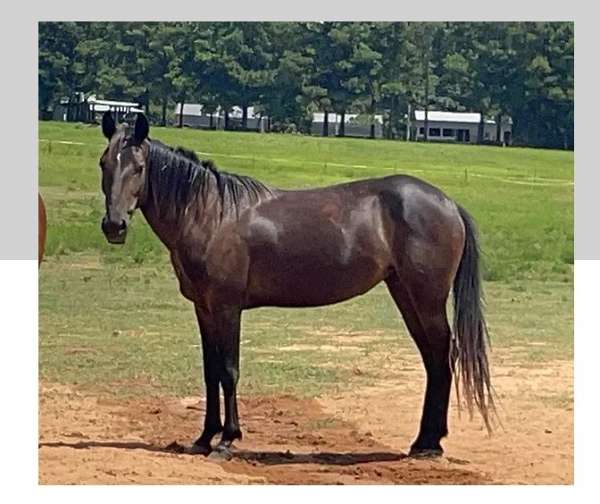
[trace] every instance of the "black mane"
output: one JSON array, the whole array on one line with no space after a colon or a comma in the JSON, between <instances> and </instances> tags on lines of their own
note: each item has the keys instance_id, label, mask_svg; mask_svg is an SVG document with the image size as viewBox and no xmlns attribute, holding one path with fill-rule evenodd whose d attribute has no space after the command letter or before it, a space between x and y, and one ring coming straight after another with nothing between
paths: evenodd
<instances>
[{"instance_id":1,"label":"black mane","mask_svg":"<svg viewBox=\"0 0 600 504\"><path fill-rule=\"evenodd\" d=\"M233 211L237 216L241 210L272 194L272 189L250 177L220 171L211 160L200 160L194 151L181 147L171 147L155 140L150 141L148 184L148 197L153 198L160 218L169 217L178 220L189 205L195 202L204 204L212 188L220 203L220 218Z\"/></svg>"},{"instance_id":2,"label":"black mane","mask_svg":"<svg viewBox=\"0 0 600 504\"><path fill-rule=\"evenodd\" d=\"M197 164L200 164L201 162L197 155L193 150L185 148L181 146L178 146L174 148L171 148L167 146L164 147L171 149L174 152L179 154L189 159Z\"/></svg>"}]
</instances>

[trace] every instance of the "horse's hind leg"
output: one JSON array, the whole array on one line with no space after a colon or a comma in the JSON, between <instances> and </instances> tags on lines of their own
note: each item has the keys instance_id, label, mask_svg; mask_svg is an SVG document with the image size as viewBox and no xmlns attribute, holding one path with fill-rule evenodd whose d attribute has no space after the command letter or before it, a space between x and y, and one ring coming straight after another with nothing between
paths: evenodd
<instances>
[{"instance_id":1,"label":"horse's hind leg","mask_svg":"<svg viewBox=\"0 0 600 504\"><path fill-rule=\"evenodd\" d=\"M436 456L444 453L439 441L448 434L447 423L448 408L452 377L449 354L451 333L447 318L444 296L432 294L436 289L427 290L432 286L419 282L418 286L406 285L395 276L386 280L388 288L402 315L410 333L420 351L426 371L427 380L423 411L419 433L410 450L411 455Z\"/></svg>"}]
</instances>

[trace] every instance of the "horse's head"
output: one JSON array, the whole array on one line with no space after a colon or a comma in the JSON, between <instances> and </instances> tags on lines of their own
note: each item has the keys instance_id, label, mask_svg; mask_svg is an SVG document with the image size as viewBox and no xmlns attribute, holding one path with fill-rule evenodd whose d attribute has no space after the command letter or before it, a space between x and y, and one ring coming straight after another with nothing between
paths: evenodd
<instances>
[{"instance_id":1,"label":"horse's head","mask_svg":"<svg viewBox=\"0 0 600 504\"><path fill-rule=\"evenodd\" d=\"M125 242L129 222L133 213L143 202L145 195L145 185L150 146L148 140L149 126L146 117L142 114L138 114L134 128L125 125L117 127L110 112L105 112L102 121L102 130L109 143L100 159L100 166L102 170L102 189L105 195L106 213L102 220L102 229L108 241L114 244L121 244Z\"/></svg>"}]
</instances>

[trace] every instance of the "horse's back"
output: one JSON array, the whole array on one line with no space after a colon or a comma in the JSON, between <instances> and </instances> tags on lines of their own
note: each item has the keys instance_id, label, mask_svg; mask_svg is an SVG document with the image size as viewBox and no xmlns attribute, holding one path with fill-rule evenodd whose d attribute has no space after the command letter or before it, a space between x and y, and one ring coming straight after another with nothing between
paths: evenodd
<instances>
[{"instance_id":1,"label":"horse's back","mask_svg":"<svg viewBox=\"0 0 600 504\"><path fill-rule=\"evenodd\" d=\"M273 207L278 213L286 209L297 214L314 212L328 216L329 220L347 225L353 221L370 224L376 227L381 219L389 218L396 234L400 233L410 233L435 242L442 241L451 234L453 238L461 239L464 228L456 203L439 188L413 176L397 174L385 177L359 180L311 190L285 192L281 200L284 204L274 203Z\"/></svg>"}]
</instances>

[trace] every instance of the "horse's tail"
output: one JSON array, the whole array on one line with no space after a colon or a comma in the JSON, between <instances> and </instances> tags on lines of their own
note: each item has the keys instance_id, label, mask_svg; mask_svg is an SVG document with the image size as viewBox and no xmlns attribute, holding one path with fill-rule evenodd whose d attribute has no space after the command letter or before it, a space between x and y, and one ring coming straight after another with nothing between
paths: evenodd
<instances>
[{"instance_id":1,"label":"horse's tail","mask_svg":"<svg viewBox=\"0 0 600 504\"><path fill-rule=\"evenodd\" d=\"M482 416L488 431L491 431L491 415L495 414L495 407L491 385L487 351L489 336L483 312L483 297L480 268L480 254L476 226L471 216L460 205L458 208L465 227L465 243L463 253L453 285L454 305L453 337L451 354L457 394L460 406L460 388L465 399L469 413L472 417L474 402Z\"/></svg>"}]
</instances>

